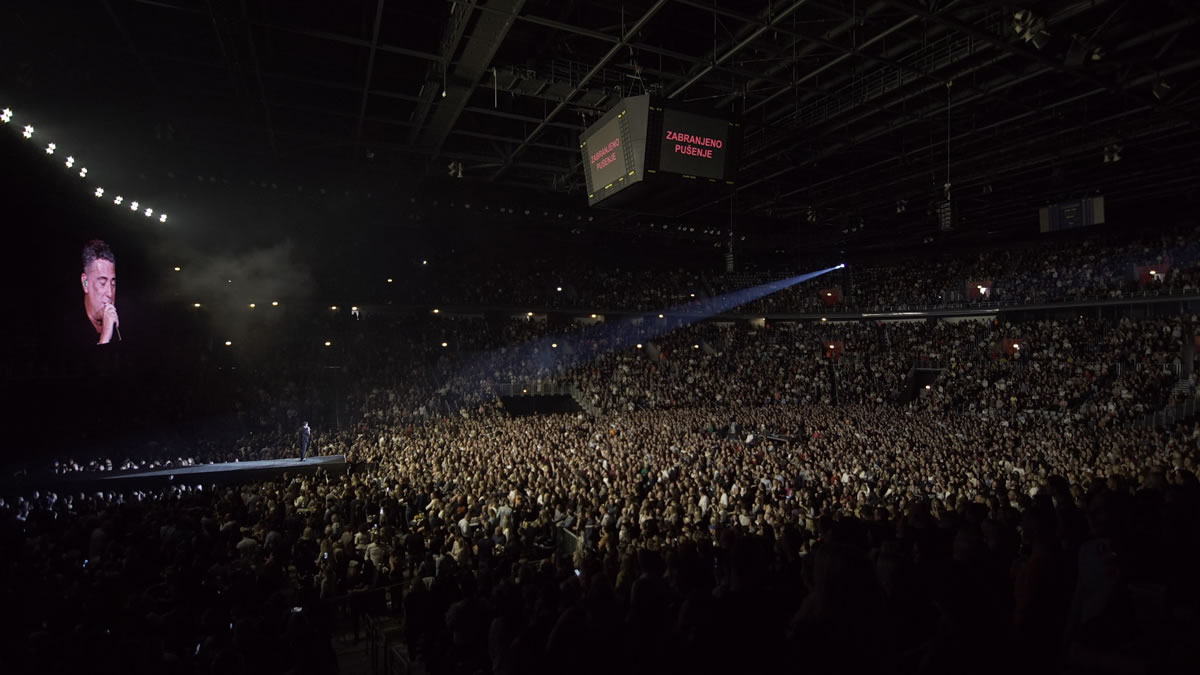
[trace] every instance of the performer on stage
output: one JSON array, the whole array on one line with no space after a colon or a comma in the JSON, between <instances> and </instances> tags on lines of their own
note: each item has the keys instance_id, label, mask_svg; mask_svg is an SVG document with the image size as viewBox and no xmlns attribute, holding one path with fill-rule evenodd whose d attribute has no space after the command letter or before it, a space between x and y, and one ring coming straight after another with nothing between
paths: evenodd
<instances>
[{"instance_id":1,"label":"performer on stage","mask_svg":"<svg viewBox=\"0 0 1200 675\"><path fill-rule=\"evenodd\" d=\"M300 432L301 455L299 461L304 461L311 433L311 430L307 421L305 421Z\"/></svg>"}]
</instances>

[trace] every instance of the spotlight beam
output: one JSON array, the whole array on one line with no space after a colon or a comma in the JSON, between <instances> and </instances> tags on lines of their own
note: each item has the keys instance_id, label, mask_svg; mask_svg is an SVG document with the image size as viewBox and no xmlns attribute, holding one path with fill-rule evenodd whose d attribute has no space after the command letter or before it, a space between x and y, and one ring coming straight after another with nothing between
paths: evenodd
<instances>
[{"instance_id":1,"label":"spotlight beam","mask_svg":"<svg viewBox=\"0 0 1200 675\"><path fill-rule=\"evenodd\" d=\"M595 331L581 337L558 335L536 339L517 347L517 362L525 364L530 372L518 373L517 377L531 377L544 370L552 373L551 378L563 375L580 366L613 353L619 352L721 314L728 310L845 267L844 263L835 266L777 281L737 290L714 298L690 301L666 310L657 310L640 316L626 317L611 324L606 323L598 325ZM487 367L500 352L477 353L466 360L458 371L458 377L481 369L488 373L495 369ZM508 347L505 359L513 357L513 347Z\"/></svg>"}]
</instances>

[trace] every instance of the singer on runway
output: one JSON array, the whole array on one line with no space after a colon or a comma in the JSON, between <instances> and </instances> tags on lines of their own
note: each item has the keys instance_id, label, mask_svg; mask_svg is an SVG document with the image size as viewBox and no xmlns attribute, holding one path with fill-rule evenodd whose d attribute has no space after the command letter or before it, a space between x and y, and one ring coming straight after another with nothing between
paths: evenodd
<instances>
[{"instance_id":1,"label":"singer on runway","mask_svg":"<svg viewBox=\"0 0 1200 675\"><path fill-rule=\"evenodd\" d=\"M300 461L304 461L311 433L310 425L305 421L300 431L300 440L301 452Z\"/></svg>"}]
</instances>

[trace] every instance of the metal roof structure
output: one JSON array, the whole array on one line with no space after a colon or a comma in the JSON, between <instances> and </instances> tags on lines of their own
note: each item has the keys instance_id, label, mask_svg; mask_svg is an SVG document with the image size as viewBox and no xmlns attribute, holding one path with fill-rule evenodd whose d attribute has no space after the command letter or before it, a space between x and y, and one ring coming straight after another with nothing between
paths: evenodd
<instances>
[{"instance_id":1,"label":"metal roof structure","mask_svg":"<svg viewBox=\"0 0 1200 675\"><path fill-rule=\"evenodd\" d=\"M949 193L977 231L1004 232L1018 222L1028 224L1037 206L1065 198L1103 193L1110 200L1148 200L1196 193L1200 142L1200 4L1185 0L1139 3L1118 0L1001 2L954 0L623 0L340 0L333 2L218 0L102 0L96 3L17 2L3 8L0 87L30 100L77 101L83 115L125 120L146 134L168 135L185 151L223 157L230 164L247 161L393 176L406 181L445 180L447 163L460 162L468 181L583 197L579 141L581 131L625 96L651 92L743 120L745 141L734 201L699 199L685 210L688 218L730 219L730 211L765 228L807 224L842 242L871 232L881 243L931 232L931 209Z\"/></svg>"}]
</instances>

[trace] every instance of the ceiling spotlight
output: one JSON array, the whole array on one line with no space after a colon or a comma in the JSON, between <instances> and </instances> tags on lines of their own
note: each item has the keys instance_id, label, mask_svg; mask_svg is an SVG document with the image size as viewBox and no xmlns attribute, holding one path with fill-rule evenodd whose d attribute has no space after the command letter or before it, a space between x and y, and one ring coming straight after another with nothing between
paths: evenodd
<instances>
[{"instance_id":1,"label":"ceiling spotlight","mask_svg":"<svg viewBox=\"0 0 1200 675\"><path fill-rule=\"evenodd\" d=\"M436 308L435 307L432 311L433 314L439 314L440 312L440 310Z\"/></svg>"},{"instance_id":2,"label":"ceiling spotlight","mask_svg":"<svg viewBox=\"0 0 1200 675\"><path fill-rule=\"evenodd\" d=\"M640 343L639 342L636 346L636 348L641 349L643 348L643 345Z\"/></svg>"},{"instance_id":3,"label":"ceiling spotlight","mask_svg":"<svg viewBox=\"0 0 1200 675\"><path fill-rule=\"evenodd\" d=\"M595 314L591 314L590 317L590 318L594 319L597 318L597 315Z\"/></svg>"},{"instance_id":4,"label":"ceiling spotlight","mask_svg":"<svg viewBox=\"0 0 1200 675\"><path fill-rule=\"evenodd\" d=\"M201 304L199 303L194 303L194 307L196 308L200 308L201 306Z\"/></svg>"},{"instance_id":5,"label":"ceiling spotlight","mask_svg":"<svg viewBox=\"0 0 1200 675\"><path fill-rule=\"evenodd\" d=\"M1012 26L1015 34L1025 42L1031 44L1037 49L1042 49L1047 43L1051 36L1045 29L1045 20L1039 17L1029 10L1019 10L1014 13Z\"/></svg>"},{"instance_id":6,"label":"ceiling spotlight","mask_svg":"<svg viewBox=\"0 0 1200 675\"><path fill-rule=\"evenodd\" d=\"M393 279L392 278L388 278L387 281L387 283L393 283Z\"/></svg>"},{"instance_id":7,"label":"ceiling spotlight","mask_svg":"<svg viewBox=\"0 0 1200 675\"><path fill-rule=\"evenodd\" d=\"M358 306L352 306L351 309L352 312L358 312L359 309Z\"/></svg>"},{"instance_id":8,"label":"ceiling spotlight","mask_svg":"<svg viewBox=\"0 0 1200 675\"><path fill-rule=\"evenodd\" d=\"M272 301L271 305L277 307L279 304L279 302L277 301Z\"/></svg>"},{"instance_id":9,"label":"ceiling spotlight","mask_svg":"<svg viewBox=\"0 0 1200 675\"><path fill-rule=\"evenodd\" d=\"M1 113L0 111L0 121L6 124L10 122L13 115L11 109L5 107Z\"/></svg>"},{"instance_id":10,"label":"ceiling spotlight","mask_svg":"<svg viewBox=\"0 0 1200 675\"><path fill-rule=\"evenodd\" d=\"M34 127L30 125L26 125L23 130L22 136L27 139L29 139L33 136L34 132Z\"/></svg>"},{"instance_id":11,"label":"ceiling spotlight","mask_svg":"<svg viewBox=\"0 0 1200 675\"><path fill-rule=\"evenodd\" d=\"M552 343L551 346L553 348L557 348L557 343Z\"/></svg>"},{"instance_id":12,"label":"ceiling spotlight","mask_svg":"<svg viewBox=\"0 0 1200 675\"><path fill-rule=\"evenodd\" d=\"M51 155L55 153L56 147L56 143L49 143L45 150L46 154Z\"/></svg>"},{"instance_id":13,"label":"ceiling spotlight","mask_svg":"<svg viewBox=\"0 0 1200 675\"><path fill-rule=\"evenodd\" d=\"M331 341L325 341L324 344L324 346L329 347L332 345Z\"/></svg>"},{"instance_id":14,"label":"ceiling spotlight","mask_svg":"<svg viewBox=\"0 0 1200 675\"><path fill-rule=\"evenodd\" d=\"M232 345L232 342L227 340L226 342L225 340L225 346L227 346L228 347Z\"/></svg>"},{"instance_id":15,"label":"ceiling spotlight","mask_svg":"<svg viewBox=\"0 0 1200 675\"><path fill-rule=\"evenodd\" d=\"M331 306L330 309L332 311L337 311L338 307L335 305L336 306Z\"/></svg>"},{"instance_id":16,"label":"ceiling spotlight","mask_svg":"<svg viewBox=\"0 0 1200 675\"><path fill-rule=\"evenodd\" d=\"M665 318L664 317L664 315L662 314L658 314L658 318L661 319Z\"/></svg>"},{"instance_id":17,"label":"ceiling spotlight","mask_svg":"<svg viewBox=\"0 0 1200 675\"><path fill-rule=\"evenodd\" d=\"M79 175L82 179L87 177L88 169L84 167L80 169Z\"/></svg>"},{"instance_id":18,"label":"ceiling spotlight","mask_svg":"<svg viewBox=\"0 0 1200 675\"><path fill-rule=\"evenodd\" d=\"M426 260L422 260L422 265L427 265L428 263L428 261Z\"/></svg>"},{"instance_id":19,"label":"ceiling spotlight","mask_svg":"<svg viewBox=\"0 0 1200 675\"><path fill-rule=\"evenodd\" d=\"M899 214L906 212L907 200L902 199L896 201L896 213Z\"/></svg>"},{"instance_id":20,"label":"ceiling spotlight","mask_svg":"<svg viewBox=\"0 0 1200 675\"><path fill-rule=\"evenodd\" d=\"M119 195L118 196L114 198L114 204L119 205L123 202L123 197Z\"/></svg>"},{"instance_id":21,"label":"ceiling spotlight","mask_svg":"<svg viewBox=\"0 0 1200 675\"><path fill-rule=\"evenodd\" d=\"M1157 100L1162 100L1170 94L1172 87L1165 81L1159 81L1152 89L1152 93Z\"/></svg>"},{"instance_id":22,"label":"ceiling spotlight","mask_svg":"<svg viewBox=\"0 0 1200 675\"><path fill-rule=\"evenodd\" d=\"M176 272L180 272L181 270L181 268L177 266L176 266L172 269Z\"/></svg>"},{"instance_id":23,"label":"ceiling spotlight","mask_svg":"<svg viewBox=\"0 0 1200 675\"><path fill-rule=\"evenodd\" d=\"M137 211L139 208L139 203L136 201L132 201L130 204L130 210L133 211Z\"/></svg>"},{"instance_id":24,"label":"ceiling spotlight","mask_svg":"<svg viewBox=\"0 0 1200 675\"><path fill-rule=\"evenodd\" d=\"M1105 163L1115 163L1120 161L1123 148L1120 144L1113 143L1105 146L1104 150L1103 161Z\"/></svg>"},{"instance_id":25,"label":"ceiling spotlight","mask_svg":"<svg viewBox=\"0 0 1200 675\"><path fill-rule=\"evenodd\" d=\"M563 290L561 286L559 286L555 288L557 292L562 292L562 290Z\"/></svg>"},{"instance_id":26,"label":"ceiling spotlight","mask_svg":"<svg viewBox=\"0 0 1200 675\"><path fill-rule=\"evenodd\" d=\"M463 166L461 162L453 161L448 164L448 175L452 177L459 178L463 178Z\"/></svg>"},{"instance_id":27,"label":"ceiling spotlight","mask_svg":"<svg viewBox=\"0 0 1200 675\"><path fill-rule=\"evenodd\" d=\"M72 168L74 164L75 160L74 160L73 156L68 156L65 161L65 166L68 168Z\"/></svg>"},{"instance_id":28,"label":"ceiling spotlight","mask_svg":"<svg viewBox=\"0 0 1200 675\"><path fill-rule=\"evenodd\" d=\"M166 222L168 218L167 214L163 213L159 215L159 221L160 223L164 223Z\"/></svg>"},{"instance_id":29,"label":"ceiling spotlight","mask_svg":"<svg viewBox=\"0 0 1200 675\"><path fill-rule=\"evenodd\" d=\"M446 342L442 342L441 345L443 348L448 347L448 343Z\"/></svg>"},{"instance_id":30,"label":"ceiling spotlight","mask_svg":"<svg viewBox=\"0 0 1200 675\"><path fill-rule=\"evenodd\" d=\"M256 303L249 303L248 307L252 309L256 308Z\"/></svg>"},{"instance_id":31,"label":"ceiling spotlight","mask_svg":"<svg viewBox=\"0 0 1200 675\"><path fill-rule=\"evenodd\" d=\"M532 312L528 312L527 315L527 317L533 317L534 315L534 313Z\"/></svg>"},{"instance_id":32,"label":"ceiling spotlight","mask_svg":"<svg viewBox=\"0 0 1200 675\"><path fill-rule=\"evenodd\" d=\"M143 214L147 217L151 217L153 214L153 209L151 208L146 208Z\"/></svg>"},{"instance_id":33,"label":"ceiling spotlight","mask_svg":"<svg viewBox=\"0 0 1200 675\"><path fill-rule=\"evenodd\" d=\"M103 197L104 193L104 189L102 187L98 187L94 192L94 196L98 197Z\"/></svg>"}]
</instances>

